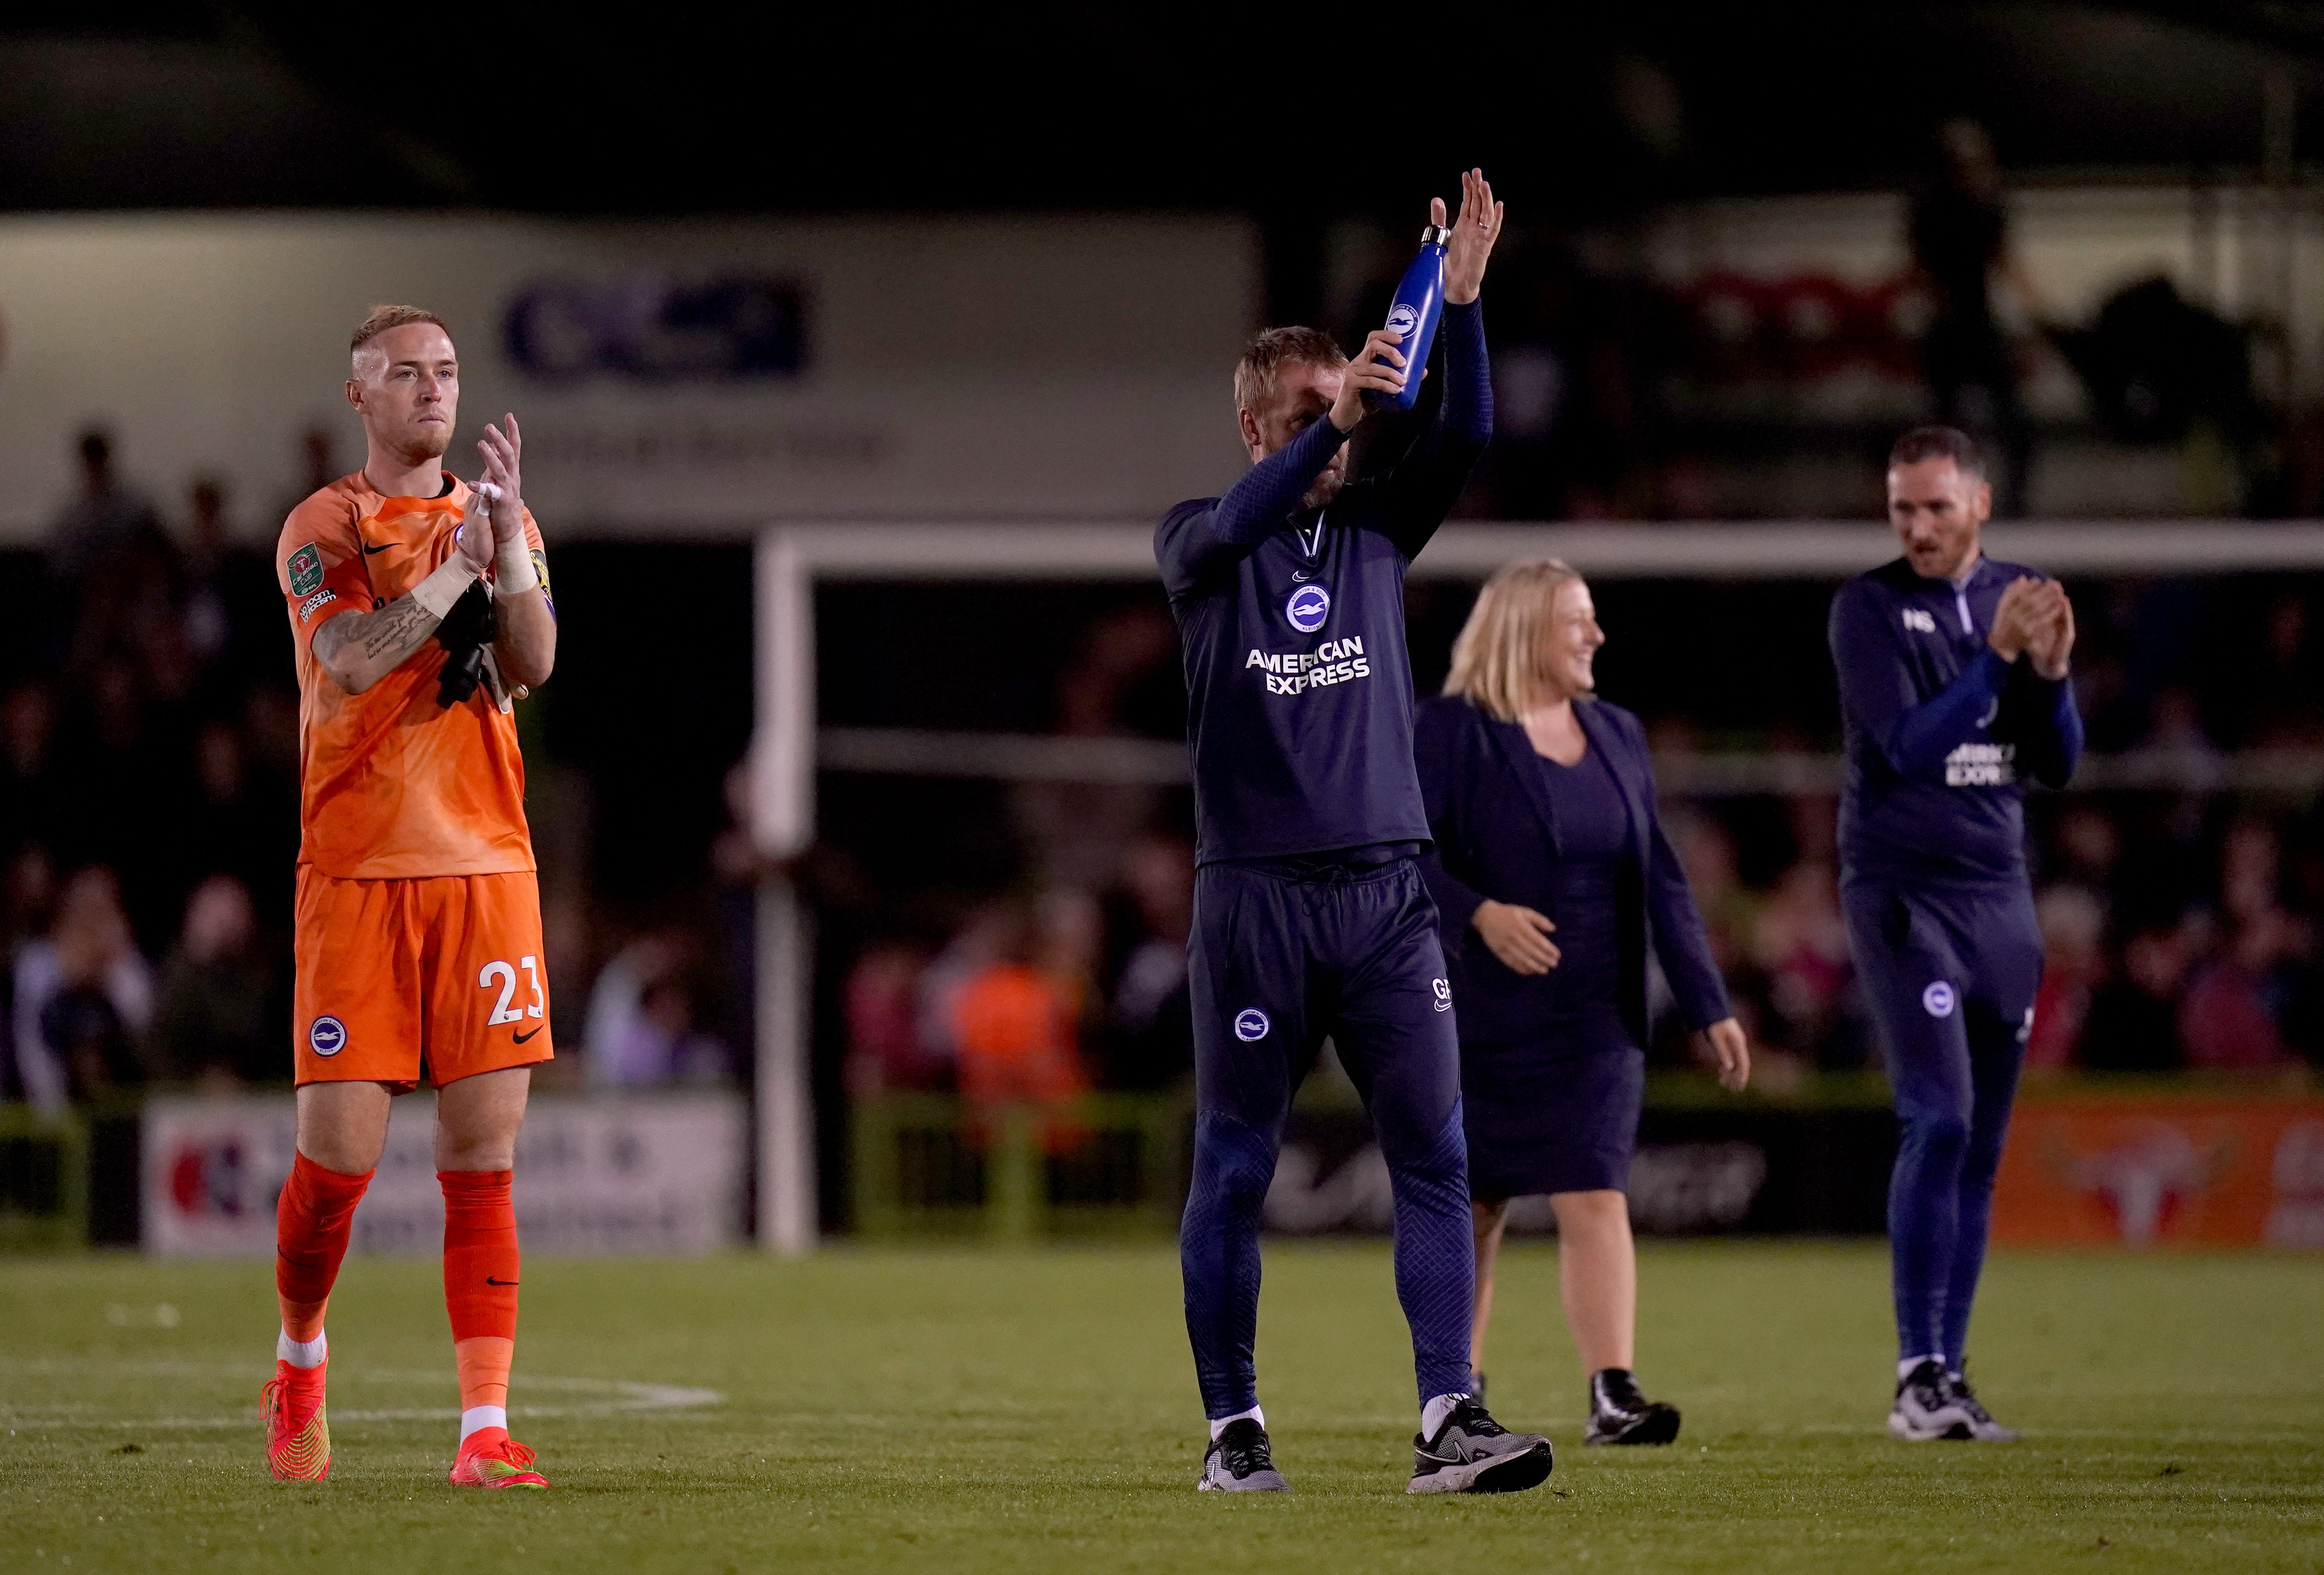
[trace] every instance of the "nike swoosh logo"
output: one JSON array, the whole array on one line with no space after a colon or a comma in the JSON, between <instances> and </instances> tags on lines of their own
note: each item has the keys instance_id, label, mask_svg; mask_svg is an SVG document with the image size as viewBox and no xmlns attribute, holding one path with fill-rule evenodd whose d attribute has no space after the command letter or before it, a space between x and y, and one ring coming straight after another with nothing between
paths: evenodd
<instances>
[{"instance_id":1,"label":"nike swoosh logo","mask_svg":"<svg viewBox=\"0 0 2324 1575\"><path fill-rule=\"evenodd\" d=\"M505 1287L516 1287L520 1282L511 1281L502 1281L488 1275L485 1281L488 1285Z\"/></svg>"},{"instance_id":2,"label":"nike swoosh logo","mask_svg":"<svg viewBox=\"0 0 2324 1575\"><path fill-rule=\"evenodd\" d=\"M366 545L362 546L362 551L364 556L370 556L388 549L392 544L382 544L378 546Z\"/></svg>"},{"instance_id":3,"label":"nike swoosh logo","mask_svg":"<svg viewBox=\"0 0 2324 1575\"><path fill-rule=\"evenodd\" d=\"M528 1032L518 1034L513 1036L513 1043L522 1045L542 1031L539 1027Z\"/></svg>"}]
</instances>

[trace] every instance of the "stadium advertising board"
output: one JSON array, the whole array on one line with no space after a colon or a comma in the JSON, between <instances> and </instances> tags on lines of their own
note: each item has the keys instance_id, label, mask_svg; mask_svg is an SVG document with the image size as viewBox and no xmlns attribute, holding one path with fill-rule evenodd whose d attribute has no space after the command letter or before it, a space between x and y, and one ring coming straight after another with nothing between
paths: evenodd
<instances>
[{"instance_id":1,"label":"stadium advertising board","mask_svg":"<svg viewBox=\"0 0 2324 1575\"><path fill-rule=\"evenodd\" d=\"M619 1099L544 1096L532 1100L518 1146L514 1200L522 1242L530 1253L681 1255L713 1251L739 1239L746 1112L742 1101L728 1093L705 1092ZM186 1257L271 1257L276 1248L276 1199L291 1168L296 1107L288 1097L157 1098L145 1107L142 1144L143 1244L150 1255ZM422 1093L394 1101L385 1153L353 1221L354 1251L427 1255L441 1248L444 1211L432 1155L433 1098Z\"/></svg>"},{"instance_id":2,"label":"stadium advertising board","mask_svg":"<svg viewBox=\"0 0 2324 1575\"><path fill-rule=\"evenodd\" d=\"M1884 1229L1886 1184L1895 1155L1895 1121L1886 1109L1856 1106L1780 1107L1756 1105L1649 1108L1644 1113L1628 1191L1633 1227L1647 1235L1782 1234L1877 1234ZM1378 1233L1391 1229L1392 1202L1388 1169L1360 1110L1297 1110L1294 1113L1262 1216L1267 1229L1288 1234ZM1546 1197L1514 1202L1507 1228L1521 1234L1554 1229Z\"/></svg>"},{"instance_id":3,"label":"stadium advertising board","mask_svg":"<svg viewBox=\"0 0 2324 1575\"><path fill-rule=\"evenodd\" d=\"M1992 1220L1995 1242L2021 1247L2090 1246L2324 1248L2324 1101L2081 1098L2026 1101L2015 1111L1999 1174Z\"/></svg>"},{"instance_id":4,"label":"stadium advertising board","mask_svg":"<svg viewBox=\"0 0 2324 1575\"><path fill-rule=\"evenodd\" d=\"M0 218L0 461L14 483L0 510L0 541L35 542L76 480L72 445L85 423L109 427L127 480L171 505L194 475L222 473L239 533L271 540L301 479L299 435L315 425L334 435L336 469L354 469L362 438L342 398L351 328L377 302L410 302L443 314L461 355L464 435L512 409L525 429L525 494L553 542L580 536L740 536L784 518L1152 517L1176 500L1232 477L1241 462L1224 379L1259 311L1256 232L1237 219L1091 216L1060 218L591 223L512 216L159 215ZM475 458L465 441L452 456L463 474Z\"/></svg>"}]
</instances>

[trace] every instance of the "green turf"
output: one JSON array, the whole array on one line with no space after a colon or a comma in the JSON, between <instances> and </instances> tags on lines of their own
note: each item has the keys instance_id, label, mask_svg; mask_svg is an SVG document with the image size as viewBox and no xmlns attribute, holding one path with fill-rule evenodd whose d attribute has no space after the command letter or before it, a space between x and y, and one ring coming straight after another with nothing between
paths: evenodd
<instances>
[{"instance_id":1,"label":"green turf","mask_svg":"<svg viewBox=\"0 0 2324 1575\"><path fill-rule=\"evenodd\" d=\"M456 1400L433 1264L353 1262L334 1301L336 1476L327 1486L275 1486L265 1478L251 1402L272 1358L272 1300L266 1265L155 1266L134 1259L0 1260L0 1569L261 1571L870 1569L1071 1570L1679 1570L2106 1568L2324 1570L2324 1258L1999 1257L1980 1314L1976 1367L1988 1404L2030 1435L2017 1447L1895 1444L1881 1431L1891 1368L1878 1247L1712 1245L1650 1247L1643 1257L1642 1375L1687 1413L1680 1444L1662 1451L1582 1451L1580 1386L1556 1310L1553 1254L1531 1244L1508 1254L1491 1374L1497 1412L1556 1438L1560 1464L1547 1489L1503 1498L1407 1498L1410 1368L1383 1247L1273 1246L1259 1353L1278 1460L1297 1490L1287 1497L1241 1500L1193 1493L1200 1434L1172 1253L1148 1248L1019 1256L835 1250L805 1264L527 1262L517 1399L567 1408L517 1422L556 1487L545 1496L463 1494L445 1486L451 1423L357 1413L442 1410ZM715 1388L724 1399L691 1409L605 1411L620 1383Z\"/></svg>"}]
</instances>

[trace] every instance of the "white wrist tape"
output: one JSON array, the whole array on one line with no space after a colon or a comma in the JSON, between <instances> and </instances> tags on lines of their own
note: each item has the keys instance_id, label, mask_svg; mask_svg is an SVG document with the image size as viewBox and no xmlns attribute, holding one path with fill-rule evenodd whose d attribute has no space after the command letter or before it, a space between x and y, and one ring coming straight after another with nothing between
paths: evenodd
<instances>
[{"instance_id":1,"label":"white wrist tape","mask_svg":"<svg viewBox=\"0 0 2324 1575\"><path fill-rule=\"evenodd\" d=\"M456 549L454 556L427 576L410 593L411 599L439 622L445 618L480 573Z\"/></svg>"},{"instance_id":2,"label":"white wrist tape","mask_svg":"<svg viewBox=\"0 0 2324 1575\"><path fill-rule=\"evenodd\" d=\"M513 594L535 589L541 584L525 537L521 536L495 546L494 588L496 594Z\"/></svg>"}]
</instances>

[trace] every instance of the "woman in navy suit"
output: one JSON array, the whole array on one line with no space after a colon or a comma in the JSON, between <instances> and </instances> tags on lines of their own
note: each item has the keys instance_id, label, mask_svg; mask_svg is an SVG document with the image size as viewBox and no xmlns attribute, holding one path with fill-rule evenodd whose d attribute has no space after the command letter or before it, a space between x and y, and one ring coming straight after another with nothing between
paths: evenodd
<instances>
[{"instance_id":1,"label":"woman in navy suit","mask_svg":"<svg viewBox=\"0 0 2324 1575\"><path fill-rule=\"evenodd\" d=\"M1668 1443L1680 1427L1676 1408L1644 1398L1632 1376L1637 1273L1626 1193L1643 1095L1647 949L1652 946L1689 1026L1703 1036L1727 1087L1739 1090L1749 1074L1747 1038L1732 1014L1684 876L1661 828L1644 730L1635 714L1593 696L1593 657L1604 642L1586 583L1563 562L1540 560L1507 566L1487 583L1455 646L1444 695L1419 708L1415 754L1436 847L1423 864L1441 916L1459 1029L1478 1269L1471 1356L1480 1387L1496 1258L1510 1197L1548 1193L1561 1232L1561 1299L1591 1389L1587 1443Z\"/></svg>"}]
</instances>

